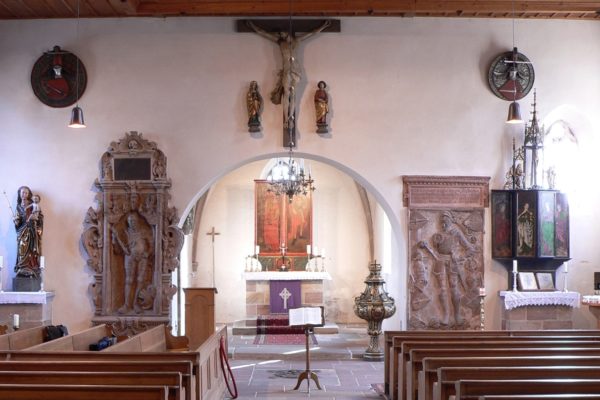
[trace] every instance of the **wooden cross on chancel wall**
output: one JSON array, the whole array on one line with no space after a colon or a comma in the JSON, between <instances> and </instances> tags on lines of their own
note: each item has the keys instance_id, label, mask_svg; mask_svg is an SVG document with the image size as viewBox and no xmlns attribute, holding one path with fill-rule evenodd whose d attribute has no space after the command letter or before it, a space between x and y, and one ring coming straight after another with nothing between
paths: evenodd
<instances>
[{"instance_id":1,"label":"wooden cross on chancel wall","mask_svg":"<svg viewBox=\"0 0 600 400\"><path fill-rule=\"evenodd\" d=\"M212 258L212 282L214 290L215 288L215 293L217 293L216 285L215 280L215 236L220 235L220 233L216 231L214 225L211 230L205 235L211 236Z\"/></svg>"}]
</instances>

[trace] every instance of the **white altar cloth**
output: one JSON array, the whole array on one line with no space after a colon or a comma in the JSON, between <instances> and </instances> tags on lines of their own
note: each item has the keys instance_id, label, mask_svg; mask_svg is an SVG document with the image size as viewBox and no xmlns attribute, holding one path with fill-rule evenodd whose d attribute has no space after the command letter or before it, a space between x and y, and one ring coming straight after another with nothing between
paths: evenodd
<instances>
[{"instance_id":1,"label":"white altar cloth","mask_svg":"<svg viewBox=\"0 0 600 400\"><path fill-rule=\"evenodd\" d=\"M269 271L265 271L261 272L246 272L242 275L244 279L250 281L258 281L281 280L332 280L331 275L327 272L314 272L292 271L285 272Z\"/></svg>"},{"instance_id":2,"label":"white altar cloth","mask_svg":"<svg viewBox=\"0 0 600 400\"><path fill-rule=\"evenodd\" d=\"M513 291L500 291L500 297L504 297L505 309L510 310L514 308L526 306L537 306L558 305L562 305L576 308L580 307L581 297L580 293L576 292L546 291L533 291L529 292Z\"/></svg>"},{"instance_id":3,"label":"white altar cloth","mask_svg":"<svg viewBox=\"0 0 600 400\"><path fill-rule=\"evenodd\" d=\"M0 304L47 304L50 298L54 297L55 293L53 291L35 292L17 292L12 291L8 292L0 292Z\"/></svg>"}]
</instances>

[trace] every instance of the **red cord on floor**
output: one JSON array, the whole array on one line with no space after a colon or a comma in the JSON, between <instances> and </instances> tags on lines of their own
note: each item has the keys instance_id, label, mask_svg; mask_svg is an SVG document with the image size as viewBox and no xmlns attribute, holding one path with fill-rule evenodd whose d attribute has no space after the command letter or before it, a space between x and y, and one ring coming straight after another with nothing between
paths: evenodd
<instances>
[{"instance_id":1,"label":"red cord on floor","mask_svg":"<svg viewBox=\"0 0 600 400\"><path fill-rule=\"evenodd\" d=\"M227 354L225 348L225 343L223 335L220 339L220 351L221 367L227 388L230 394L232 399L236 399L238 395L237 387L235 381L235 379L232 373L228 360ZM231 388L228 377L230 377L233 385L233 392ZM226 364L228 374L225 369Z\"/></svg>"}]
</instances>

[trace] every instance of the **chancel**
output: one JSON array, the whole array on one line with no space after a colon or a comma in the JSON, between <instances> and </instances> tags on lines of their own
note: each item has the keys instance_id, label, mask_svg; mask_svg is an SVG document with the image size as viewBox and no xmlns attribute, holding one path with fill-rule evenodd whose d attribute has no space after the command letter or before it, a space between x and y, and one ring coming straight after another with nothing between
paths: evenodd
<instances>
[{"instance_id":1,"label":"chancel","mask_svg":"<svg viewBox=\"0 0 600 400\"><path fill-rule=\"evenodd\" d=\"M431 399L467 396L597 396L599 300L594 276L600 273L597 172L600 146L600 2L544 1L278 1L203 2L194 0L112 1L0 1L2 72L0 76L0 190L4 193L0 210L0 348L10 360L0 362L0 398L133 398L208 399L239 398L286 398L306 395L290 391L303 369L307 346L323 391L312 394L341 398ZM323 310L323 325L306 330L289 319L289 311L304 308ZM66 125L74 106L85 108L87 129L71 130ZM505 124L507 107L517 101L524 124Z\"/></svg>"}]
</instances>

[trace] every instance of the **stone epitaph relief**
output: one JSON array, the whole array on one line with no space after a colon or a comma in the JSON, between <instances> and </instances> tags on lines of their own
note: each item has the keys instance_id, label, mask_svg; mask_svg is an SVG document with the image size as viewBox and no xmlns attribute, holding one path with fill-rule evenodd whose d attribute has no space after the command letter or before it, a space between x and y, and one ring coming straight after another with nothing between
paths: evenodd
<instances>
[{"instance_id":1,"label":"stone epitaph relief","mask_svg":"<svg viewBox=\"0 0 600 400\"><path fill-rule=\"evenodd\" d=\"M159 150L154 142L149 142L136 132L129 132L120 140L111 144L107 152L101 157L100 176L95 183L97 208L89 208L84 219L84 231L80 239L87 265L93 272L95 281L91 285L91 294L95 310L94 323L108 323L116 327L146 327L169 322L170 301L177 289L171 282L171 272L179 266L179 255L183 242L183 233L176 225L178 220L176 210L168 205L170 182L166 174L166 156Z\"/></svg>"},{"instance_id":2,"label":"stone epitaph relief","mask_svg":"<svg viewBox=\"0 0 600 400\"><path fill-rule=\"evenodd\" d=\"M411 193L405 195L409 209L409 251L410 261L408 270L409 314L409 329L415 330L420 329L442 330L453 329L480 329L480 305L479 288L484 287L483 239L484 235L484 207L488 201L488 178L468 177L405 177L405 192L408 188ZM466 191L461 190L462 185L466 187ZM419 199L412 203L410 199Z\"/></svg>"}]
</instances>

